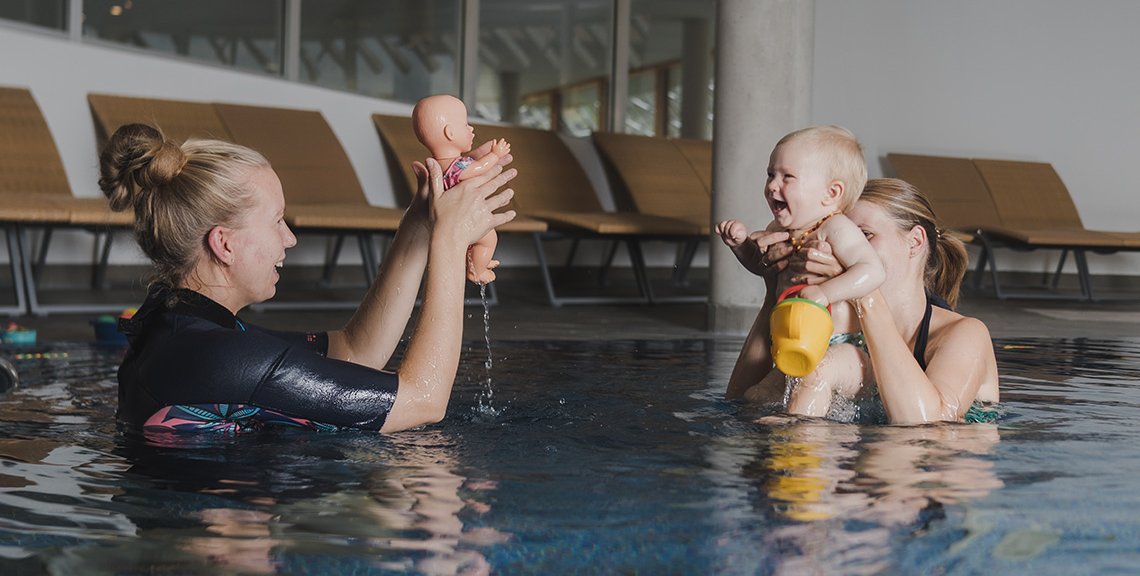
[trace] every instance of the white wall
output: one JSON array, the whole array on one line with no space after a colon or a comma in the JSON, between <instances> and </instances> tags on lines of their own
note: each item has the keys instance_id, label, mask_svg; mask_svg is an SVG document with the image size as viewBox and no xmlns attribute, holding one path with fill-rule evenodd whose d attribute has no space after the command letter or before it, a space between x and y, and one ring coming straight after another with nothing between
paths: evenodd
<instances>
[{"instance_id":1,"label":"white wall","mask_svg":"<svg viewBox=\"0 0 1140 576\"><path fill-rule=\"evenodd\" d=\"M816 0L813 121L842 124L854 130L864 143L872 176L884 175L884 155L890 151L1050 161L1068 185L1087 228L1140 231L1140 196L1127 189L1125 170L1140 162L1140 75L1135 72L1140 39L1131 29L1140 19L1140 3L1129 0L959 0ZM94 129L85 98L89 92L321 109L348 152L371 203L394 206L380 141L368 117L375 112L408 113L407 105L122 49L68 41L60 35L35 33L0 23L0 84L30 86L44 112L62 154L69 181L79 196L94 196L97 170ZM1090 258L1095 273L1140 274L1140 255L1123 254ZM1004 267L1049 271L1056 256L1009 254L1002 254ZM505 243L504 265L534 263L529 242ZM668 263L673 253L664 245L649 254L654 263ZM90 255L86 244L73 245L75 262ZM138 257L121 242L117 260ZM310 257L291 253L294 262L319 258L319 245Z\"/></svg>"},{"instance_id":2,"label":"white wall","mask_svg":"<svg viewBox=\"0 0 1140 576\"><path fill-rule=\"evenodd\" d=\"M1129 171L1140 165L1140 36L1134 30L1140 19L1140 3L1129 0L957 0L816 0L816 35L813 113L816 122L842 124L852 129L865 145L871 176L885 175L885 153L895 151L969 157L999 158L1051 162L1071 192L1086 228L1140 231L1140 195L1131 190ZM1140 274L1140 255L1090 256L1093 273ZM1004 266L1019 258L1022 270L1046 270L1053 259L1002 253Z\"/></svg>"}]
</instances>

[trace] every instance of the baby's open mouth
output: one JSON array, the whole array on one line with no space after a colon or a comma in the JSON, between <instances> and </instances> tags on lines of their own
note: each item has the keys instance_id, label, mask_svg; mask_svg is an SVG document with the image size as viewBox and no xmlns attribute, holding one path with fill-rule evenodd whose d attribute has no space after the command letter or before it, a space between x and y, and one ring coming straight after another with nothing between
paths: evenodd
<instances>
[{"instance_id":1,"label":"baby's open mouth","mask_svg":"<svg viewBox=\"0 0 1140 576\"><path fill-rule=\"evenodd\" d=\"M787 203L779 200L772 200L772 209L773 213L783 211L787 209Z\"/></svg>"}]
</instances>

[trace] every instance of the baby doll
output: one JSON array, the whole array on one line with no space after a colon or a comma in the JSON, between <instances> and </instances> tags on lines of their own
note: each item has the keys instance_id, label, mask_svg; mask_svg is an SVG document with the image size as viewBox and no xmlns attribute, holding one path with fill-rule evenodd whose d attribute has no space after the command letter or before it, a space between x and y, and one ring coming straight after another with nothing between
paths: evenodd
<instances>
[{"instance_id":1,"label":"baby doll","mask_svg":"<svg viewBox=\"0 0 1140 576\"><path fill-rule=\"evenodd\" d=\"M444 172L444 188L449 189L462 181L483 173L495 165L510 152L510 144L501 139L493 142L490 152L477 159L463 155L471 151L474 138L474 128L467 123L467 109L462 101L450 95L433 95L421 99L414 108L412 118L414 131L419 140L439 163ZM496 279L493 270L499 263L493 256L497 241L497 233L493 229L468 249L468 264L467 277L470 281L480 284L486 284Z\"/></svg>"}]
</instances>

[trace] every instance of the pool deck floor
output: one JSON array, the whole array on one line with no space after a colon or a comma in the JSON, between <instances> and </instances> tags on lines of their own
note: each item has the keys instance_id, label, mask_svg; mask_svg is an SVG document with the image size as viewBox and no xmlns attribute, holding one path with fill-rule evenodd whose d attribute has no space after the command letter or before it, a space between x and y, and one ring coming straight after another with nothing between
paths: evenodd
<instances>
[{"instance_id":1,"label":"pool deck floor","mask_svg":"<svg viewBox=\"0 0 1140 576\"><path fill-rule=\"evenodd\" d=\"M706 330L706 305L702 303L644 305L568 305L556 308L549 305L536 269L503 269L496 284L499 302L490 308L490 336L492 340L538 340L687 339L734 336L716 335ZM1122 281L1114 276L1111 287L1114 291L1133 294L1132 301L1083 302L1060 300L996 299L988 288L977 293L965 287L959 309L962 313L983 319L994 338L1011 339L1033 337L1064 338L1140 338L1140 278ZM351 310L271 311L245 311L240 315L248 322L277 329L318 330L338 328L350 317ZM37 329L40 341L89 341L93 339L92 320L96 314L54 314L40 317L26 316L13 319L21 324ZM483 306L469 304L464 329L465 340L481 340L484 335ZM573 278L555 278L568 294L599 290L596 281L586 273ZM617 273L606 293L620 292L624 286L633 287L632 279ZM362 286L340 291L344 302L356 301L363 290ZM279 301L298 295L305 297L303 290L281 287ZM665 285L668 270L657 271L658 284ZM136 294L126 294L122 301L134 301ZM477 298L479 292L469 289L469 294Z\"/></svg>"}]
</instances>

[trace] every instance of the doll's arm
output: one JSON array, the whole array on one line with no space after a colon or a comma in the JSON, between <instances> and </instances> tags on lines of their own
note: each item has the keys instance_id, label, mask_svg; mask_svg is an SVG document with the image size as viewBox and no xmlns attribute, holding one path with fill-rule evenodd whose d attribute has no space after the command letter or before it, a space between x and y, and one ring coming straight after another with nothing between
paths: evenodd
<instances>
[{"instance_id":1,"label":"doll's arm","mask_svg":"<svg viewBox=\"0 0 1140 576\"><path fill-rule=\"evenodd\" d=\"M835 257L844 268L844 272L816 286L810 286L801 292L802 297L811 299L824 305L845 301L865 296L880 286L885 278L885 271L880 259L860 229L844 215L840 214L832 218L825 224L821 234L830 243Z\"/></svg>"},{"instance_id":2,"label":"doll's arm","mask_svg":"<svg viewBox=\"0 0 1140 576\"><path fill-rule=\"evenodd\" d=\"M489 152L482 156L475 159L463 169L459 176L460 181L479 175L483 173L500 162L501 159L510 154L510 144L504 139L494 140Z\"/></svg>"}]
</instances>

